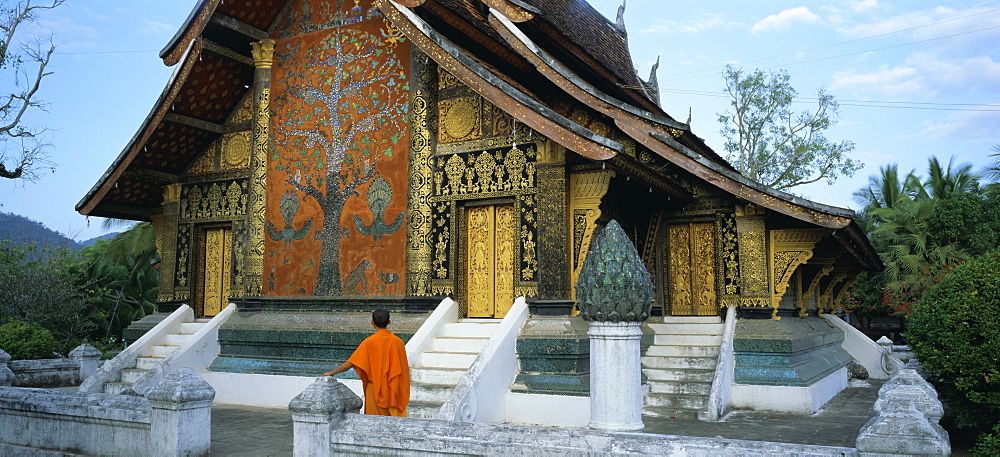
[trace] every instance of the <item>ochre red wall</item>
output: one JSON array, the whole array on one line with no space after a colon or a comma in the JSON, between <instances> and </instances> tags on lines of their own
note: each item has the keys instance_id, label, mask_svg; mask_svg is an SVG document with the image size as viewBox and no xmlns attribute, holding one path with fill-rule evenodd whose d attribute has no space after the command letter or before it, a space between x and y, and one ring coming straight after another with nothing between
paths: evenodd
<instances>
[{"instance_id":1,"label":"ochre red wall","mask_svg":"<svg viewBox=\"0 0 1000 457\"><path fill-rule=\"evenodd\" d=\"M334 295L337 281L344 295L384 295L404 295L407 175L410 45L371 8L370 0L342 1L296 0L271 37L277 39L270 95L271 119L266 220L270 229L265 236L264 296ZM384 207L381 224L375 221L375 212ZM368 192L374 187L382 192Z\"/></svg>"}]
</instances>

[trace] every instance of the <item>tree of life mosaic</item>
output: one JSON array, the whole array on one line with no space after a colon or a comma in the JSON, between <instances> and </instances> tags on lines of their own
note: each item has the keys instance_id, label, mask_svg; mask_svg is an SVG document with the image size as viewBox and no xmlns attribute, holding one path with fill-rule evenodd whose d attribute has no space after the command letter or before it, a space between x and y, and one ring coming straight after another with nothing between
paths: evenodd
<instances>
[{"instance_id":1,"label":"tree of life mosaic","mask_svg":"<svg viewBox=\"0 0 1000 457\"><path fill-rule=\"evenodd\" d=\"M303 204L285 205L283 214L268 210L275 226L287 226L297 240L277 239L267 254L282 258L269 261L272 273L299 268L301 275L316 274L312 295L387 295L395 292L405 271L405 230L400 231L406 208L406 158L409 85L407 74L409 49L400 45L402 38L392 35L380 15L364 13L360 7L358 21L345 20L332 27L281 40L276 49L273 145L271 157L273 182L281 182L271 193L271 200L290 198L274 192L294 194ZM272 290L275 295L307 295L307 286L283 287L290 290ZM313 219L314 234L303 233ZM294 205L301 214L286 214Z\"/></svg>"}]
</instances>

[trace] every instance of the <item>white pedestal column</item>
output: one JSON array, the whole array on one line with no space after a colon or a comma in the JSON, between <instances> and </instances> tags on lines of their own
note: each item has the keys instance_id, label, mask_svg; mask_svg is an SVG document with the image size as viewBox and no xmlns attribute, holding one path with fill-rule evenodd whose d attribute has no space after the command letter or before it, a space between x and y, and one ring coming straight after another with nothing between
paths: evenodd
<instances>
[{"instance_id":1,"label":"white pedestal column","mask_svg":"<svg viewBox=\"0 0 1000 457\"><path fill-rule=\"evenodd\" d=\"M630 431L644 429L642 419L643 393L641 387L641 369L640 352L641 322L622 322L618 323L591 321L588 333L590 340L590 405L591 411L590 428L613 431Z\"/></svg>"}]
</instances>

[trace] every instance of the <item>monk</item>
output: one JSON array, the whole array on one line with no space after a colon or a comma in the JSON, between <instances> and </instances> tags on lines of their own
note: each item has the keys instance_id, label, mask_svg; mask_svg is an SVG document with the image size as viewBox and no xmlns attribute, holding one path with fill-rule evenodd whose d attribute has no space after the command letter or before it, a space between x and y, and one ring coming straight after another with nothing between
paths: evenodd
<instances>
[{"instance_id":1,"label":"monk","mask_svg":"<svg viewBox=\"0 0 1000 457\"><path fill-rule=\"evenodd\" d=\"M409 369L405 346L402 340L387 329L390 322L388 309L376 309L372 314L372 324L376 331L362 342L347 361L333 370L325 373L324 376L331 376L354 368L362 382L365 397L364 414L406 417L406 409L410 395L410 382Z\"/></svg>"}]
</instances>

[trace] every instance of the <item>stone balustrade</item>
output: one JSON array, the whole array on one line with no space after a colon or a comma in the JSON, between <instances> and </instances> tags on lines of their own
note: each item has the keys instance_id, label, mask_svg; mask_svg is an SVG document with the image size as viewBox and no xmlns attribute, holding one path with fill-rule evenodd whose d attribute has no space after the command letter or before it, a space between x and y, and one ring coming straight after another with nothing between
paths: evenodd
<instances>
[{"instance_id":1,"label":"stone balustrade","mask_svg":"<svg viewBox=\"0 0 1000 457\"><path fill-rule=\"evenodd\" d=\"M63 454L181 456L208 455L210 443L210 408L215 392L209 385L189 369L173 371L145 397L34 388L0 387L0 445L0 455L59 455ZM0 365L0 379L4 368Z\"/></svg>"},{"instance_id":2,"label":"stone balustrade","mask_svg":"<svg viewBox=\"0 0 1000 457\"><path fill-rule=\"evenodd\" d=\"M951 450L948 433L938 424L943 412L943 407L937 396L936 390L917 372L916 362L911 362L882 386L874 407L877 414L860 431L855 445L860 456L888 456L895 455L918 456L950 456Z\"/></svg>"},{"instance_id":3,"label":"stone balustrade","mask_svg":"<svg viewBox=\"0 0 1000 457\"><path fill-rule=\"evenodd\" d=\"M7 385L17 387L65 387L78 385L88 376L97 370L100 363L101 352L89 344L82 344L69 353L69 358L26 360L10 360L10 356L1 350L6 358L7 362L2 362L12 373L13 377L8 384L3 384L3 376L0 374L0 385Z\"/></svg>"}]
</instances>

